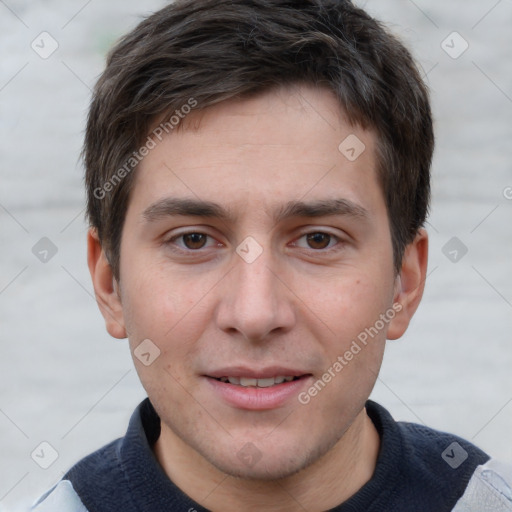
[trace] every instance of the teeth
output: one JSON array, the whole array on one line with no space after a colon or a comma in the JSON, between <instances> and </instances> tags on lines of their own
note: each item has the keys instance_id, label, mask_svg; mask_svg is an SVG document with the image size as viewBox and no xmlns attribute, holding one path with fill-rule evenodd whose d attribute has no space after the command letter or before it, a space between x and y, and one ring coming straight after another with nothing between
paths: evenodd
<instances>
[{"instance_id":1,"label":"teeth","mask_svg":"<svg viewBox=\"0 0 512 512\"><path fill-rule=\"evenodd\" d=\"M260 387L270 387L277 383L275 383L275 378L274 378L270 377L272 378L258 379L257 382L257 386Z\"/></svg>"},{"instance_id":2,"label":"teeth","mask_svg":"<svg viewBox=\"0 0 512 512\"><path fill-rule=\"evenodd\" d=\"M224 383L228 383L235 385L239 385L245 387L255 387L264 388L269 387L286 382L291 382L296 378L293 376L277 376L275 377L265 378L261 379L240 377L242 378L234 377L221 377L219 380Z\"/></svg>"},{"instance_id":3,"label":"teeth","mask_svg":"<svg viewBox=\"0 0 512 512\"><path fill-rule=\"evenodd\" d=\"M240 378L240 385L246 387L253 386L257 386L258 382L258 379L252 378L242 378L244 377Z\"/></svg>"}]
</instances>

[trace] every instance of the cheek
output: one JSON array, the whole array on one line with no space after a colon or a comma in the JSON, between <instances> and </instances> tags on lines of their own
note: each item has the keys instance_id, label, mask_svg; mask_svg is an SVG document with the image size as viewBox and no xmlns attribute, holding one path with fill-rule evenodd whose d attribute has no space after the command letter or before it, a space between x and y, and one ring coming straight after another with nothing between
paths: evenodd
<instances>
[{"instance_id":1,"label":"cheek","mask_svg":"<svg viewBox=\"0 0 512 512\"><path fill-rule=\"evenodd\" d=\"M172 398L177 403L181 403L180 382L185 382L191 370L196 348L194 341L200 337L203 327L198 316L200 310L190 290L175 286L169 286L163 277L156 273L147 272L134 279L125 290L126 302L125 312L129 317L127 324L129 328L129 341L135 367L141 381L148 394L158 400ZM148 365L136 355L142 351L138 347L143 347L144 340L150 340L154 345L150 345L150 352L155 351L155 358Z\"/></svg>"},{"instance_id":2,"label":"cheek","mask_svg":"<svg viewBox=\"0 0 512 512\"><path fill-rule=\"evenodd\" d=\"M347 275L332 279L328 286L322 287L309 285L311 303L309 305L316 311L321 313L321 317L336 332L342 332L354 334L374 323L391 305L393 294L393 283L388 279L381 279L364 272L347 273Z\"/></svg>"},{"instance_id":3,"label":"cheek","mask_svg":"<svg viewBox=\"0 0 512 512\"><path fill-rule=\"evenodd\" d=\"M195 349L194 341L200 338L205 327L205 319L210 318L206 310L208 303L204 298L208 290L206 286L178 273L170 274L157 265L145 265L141 262L137 265L133 265L131 274L125 278L122 290L123 311L129 334L130 345L133 352L142 340L149 339L160 349L160 356L153 369L165 370L161 366L179 362L178 369L183 368ZM138 368L139 373L147 373L145 368ZM140 366L139 362L135 360L136 366ZM172 373L176 371L173 364ZM133 259L127 262L134 263Z\"/></svg>"},{"instance_id":4,"label":"cheek","mask_svg":"<svg viewBox=\"0 0 512 512\"><path fill-rule=\"evenodd\" d=\"M164 349L162 343L165 332L172 327L174 318L179 317L180 309L180 297L172 288L168 287L163 279L146 267L140 266L130 266L126 265L125 269L131 268L121 276L121 294L124 316L130 342L133 350L143 339L151 339L160 349Z\"/></svg>"},{"instance_id":5,"label":"cheek","mask_svg":"<svg viewBox=\"0 0 512 512\"><path fill-rule=\"evenodd\" d=\"M323 400L318 401L318 407L325 408L325 414L329 414L334 400L345 405L338 410L341 415L345 414L343 407L351 407L355 404L364 403L373 387L380 368L384 351L387 329L392 318L390 316L387 322L380 319L391 308L392 288L389 283L384 284L364 275L353 279L343 281L335 295L330 295L324 299L328 312L325 320L333 335L328 337L328 342L324 345L326 354L326 365L325 369L327 379L333 378Z\"/></svg>"},{"instance_id":6,"label":"cheek","mask_svg":"<svg viewBox=\"0 0 512 512\"><path fill-rule=\"evenodd\" d=\"M142 253L137 255L130 255L124 259L121 276L123 296L123 307L128 311L132 325L136 329L153 327L157 331L162 322L166 322L168 330L172 325L174 320L183 315L186 309L187 297L193 291L188 287L183 287L179 280L179 276L169 279L169 273L164 271L164 267L153 261L150 257L145 257Z\"/></svg>"}]
</instances>

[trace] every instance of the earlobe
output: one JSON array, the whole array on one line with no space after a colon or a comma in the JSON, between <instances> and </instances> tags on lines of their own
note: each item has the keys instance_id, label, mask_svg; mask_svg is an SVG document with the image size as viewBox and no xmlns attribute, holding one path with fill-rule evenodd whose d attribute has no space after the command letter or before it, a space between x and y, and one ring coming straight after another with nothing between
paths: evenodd
<instances>
[{"instance_id":1,"label":"earlobe","mask_svg":"<svg viewBox=\"0 0 512 512\"><path fill-rule=\"evenodd\" d=\"M428 260L428 235L425 229L420 229L415 238L406 248L403 256L401 269L400 273L397 277L395 285L394 304L397 305L394 309L399 311L390 323L387 334L387 338L392 340L400 338L405 332L422 298L425 284Z\"/></svg>"},{"instance_id":2,"label":"earlobe","mask_svg":"<svg viewBox=\"0 0 512 512\"><path fill-rule=\"evenodd\" d=\"M122 339L127 337L122 306L119 294L117 283L113 275L112 269L99 240L96 229L90 228L87 235L88 255L88 265L94 287L97 303L102 314L105 320L107 330L112 337Z\"/></svg>"}]
</instances>

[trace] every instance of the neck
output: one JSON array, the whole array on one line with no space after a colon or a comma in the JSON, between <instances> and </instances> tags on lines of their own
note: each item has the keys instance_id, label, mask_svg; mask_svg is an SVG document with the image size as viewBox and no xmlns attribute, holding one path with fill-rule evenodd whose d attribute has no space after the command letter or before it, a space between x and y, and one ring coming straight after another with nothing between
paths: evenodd
<instances>
[{"instance_id":1,"label":"neck","mask_svg":"<svg viewBox=\"0 0 512 512\"><path fill-rule=\"evenodd\" d=\"M274 512L324 511L333 508L347 500L371 479L375 468L380 444L379 435L364 408L342 437L328 453L300 472L283 479L271 481L245 480L227 475L216 468L162 424L161 435L154 447L155 455L169 478L184 492L202 506L214 512L257 511L263 509Z\"/></svg>"}]
</instances>

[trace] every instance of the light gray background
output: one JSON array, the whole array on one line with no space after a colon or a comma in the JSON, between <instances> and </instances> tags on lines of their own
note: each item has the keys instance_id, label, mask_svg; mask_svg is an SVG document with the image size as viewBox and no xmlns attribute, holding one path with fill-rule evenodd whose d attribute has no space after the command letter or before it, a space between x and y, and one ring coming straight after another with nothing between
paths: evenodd
<instances>
[{"instance_id":1,"label":"light gray background","mask_svg":"<svg viewBox=\"0 0 512 512\"><path fill-rule=\"evenodd\" d=\"M126 341L112 340L106 333L94 300L85 258L84 198L79 154L90 90L102 68L107 47L119 36L165 2L153 0L144 2L84 0L0 0L0 381L0 510L13 510L17 504L28 503L56 481L79 458L123 433L131 412L144 395L133 367ZM357 2L387 23L411 48L421 64L431 89L437 134L437 147L433 171L433 205L429 229L431 239L429 276L424 300L407 334L400 341L390 342L374 396L399 419L419 422L466 437L495 456L512 462L512 342L512 199L512 166L512 1L373 0ZM51 444L60 456L47 470L40 468L30 455L43 440ZM45 30L58 42L59 48L45 60L30 47ZM58 253L45 264L36 258L31 248L44 236L56 245ZM443 246L456 236L469 250L456 264L443 255ZM464 42L450 33L457 31L470 47L456 60L443 51L442 44L452 53L462 50Z\"/></svg>"}]
</instances>

